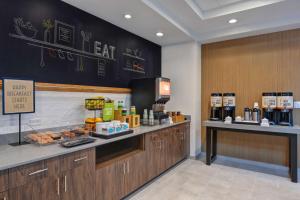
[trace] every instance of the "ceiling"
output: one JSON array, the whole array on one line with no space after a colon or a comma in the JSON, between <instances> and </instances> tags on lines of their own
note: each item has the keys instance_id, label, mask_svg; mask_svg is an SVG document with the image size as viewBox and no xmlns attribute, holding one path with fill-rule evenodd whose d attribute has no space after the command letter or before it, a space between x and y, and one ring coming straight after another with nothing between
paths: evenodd
<instances>
[{"instance_id":1,"label":"ceiling","mask_svg":"<svg viewBox=\"0 0 300 200\"><path fill-rule=\"evenodd\" d=\"M62 0L68 3L114 24L122 28L163 46L191 41L197 41L204 43L219 41L272 32L297 28L300 28L300 0L83 0ZM154 34L160 30L164 35L161 39ZM234 18L239 22L230 25L227 21ZM126 20L123 15L128 13L132 15L132 19Z\"/></svg>"}]
</instances>

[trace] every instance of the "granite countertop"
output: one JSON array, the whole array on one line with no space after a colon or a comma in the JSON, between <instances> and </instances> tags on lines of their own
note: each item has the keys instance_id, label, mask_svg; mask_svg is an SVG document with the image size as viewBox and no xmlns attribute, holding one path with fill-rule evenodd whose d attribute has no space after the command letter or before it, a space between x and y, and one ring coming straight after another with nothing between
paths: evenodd
<instances>
[{"instance_id":1,"label":"granite countertop","mask_svg":"<svg viewBox=\"0 0 300 200\"><path fill-rule=\"evenodd\" d=\"M142 126L138 128L133 129L135 133L131 134L122 136L111 139L106 140L97 138L95 142L88 144L75 147L71 148L65 148L57 144L50 145L46 146L40 146L32 144L14 147L9 145L0 145L0 170L3 170L23 165L43 160L75 152L77 151L95 147L121 140L132 137L158 130L174 126L185 123L189 122L191 121L187 120L186 121L179 123L167 125L146 126Z\"/></svg>"},{"instance_id":2,"label":"granite countertop","mask_svg":"<svg viewBox=\"0 0 300 200\"><path fill-rule=\"evenodd\" d=\"M268 132L286 134L295 134L300 135L300 126L293 126L293 127L273 125L269 127L265 127L257 125L253 125L237 124L224 124L224 122L220 121L211 121L207 120L202 123L203 126L208 127L213 127L225 129L247 130L252 131Z\"/></svg>"}]
</instances>

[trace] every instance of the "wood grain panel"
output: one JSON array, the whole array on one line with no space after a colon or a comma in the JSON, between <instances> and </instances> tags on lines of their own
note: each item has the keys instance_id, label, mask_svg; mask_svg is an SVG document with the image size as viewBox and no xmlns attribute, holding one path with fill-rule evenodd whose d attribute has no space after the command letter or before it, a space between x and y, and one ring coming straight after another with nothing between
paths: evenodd
<instances>
[{"instance_id":1,"label":"wood grain panel","mask_svg":"<svg viewBox=\"0 0 300 200\"><path fill-rule=\"evenodd\" d=\"M290 91L294 92L294 99L299 100L300 96L300 29L292 30L227 41L208 44L203 44L202 49L202 119L205 120L209 118L209 109L210 94L213 92L232 92L236 93L237 105L236 115L243 115L243 109L246 107L253 107L253 102L259 102L261 106L261 98L262 92L271 92ZM227 134L220 134L218 139L219 147L218 152L223 155L284 165L288 165L288 140L283 137L255 135L225 132ZM294 120L295 124L300 124L300 111L294 110ZM205 151L205 146L206 136L205 131L202 127L202 147ZM299 167L300 165L300 153L298 147L299 157Z\"/></svg>"},{"instance_id":2,"label":"wood grain panel","mask_svg":"<svg viewBox=\"0 0 300 200\"><path fill-rule=\"evenodd\" d=\"M126 94L131 92L132 91L128 88L121 88L107 87L87 86L81 85L61 84L43 83L37 82L36 85L36 90L39 91L48 91L67 92L82 92L101 93L113 93ZM0 80L0 88L2 88L2 80Z\"/></svg>"},{"instance_id":3,"label":"wood grain panel","mask_svg":"<svg viewBox=\"0 0 300 200\"><path fill-rule=\"evenodd\" d=\"M0 192L4 192L4 191L8 190L8 171L6 170L2 171L0 171Z\"/></svg>"}]
</instances>

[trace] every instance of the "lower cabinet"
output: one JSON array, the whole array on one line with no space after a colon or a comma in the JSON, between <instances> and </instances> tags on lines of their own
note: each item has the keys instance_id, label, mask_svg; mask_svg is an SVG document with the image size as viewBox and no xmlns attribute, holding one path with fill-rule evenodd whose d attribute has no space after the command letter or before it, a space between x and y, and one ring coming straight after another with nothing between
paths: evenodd
<instances>
[{"instance_id":1,"label":"lower cabinet","mask_svg":"<svg viewBox=\"0 0 300 200\"><path fill-rule=\"evenodd\" d=\"M146 134L145 138L146 144L146 153L147 179L150 180L157 176L180 161L187 157L189 153L188 148L189 150L189 129L184 125L186 124L181 124L181 125Z\"/></svg>"},{"instance_id":2,"label":"lower cabinet","mask_svg":"<svg viewBox=\"0 0 300 200\"><path fill-rule=\"evenodd\" d=\"M94 195L95 189L93 188L94 184L94 177L95 157L94 150L86 150L81 152L70 154L66 157L58 157L54 159L39 162L11 169L9 172L9 200L87 200L94 200Z\"/></svg>"},{"instance_id":3,"label":"lower cabinet","mask_svg":"<svg viewBox=\"0 0 300 200\"><path fill-rule=\"evenodd\" d=\"M89 149L26 165L0 172L0 200L118 200L123 198L163 172L185 158L189 155L189 132L190 126L186 123L142 135L125 140L120 141L107 147L103 146L97 147L97 157L95 148Z\"/></svg>"},{"instance_id":4,"label":"lower cabinet","mask_svg":"<svg viewBox=\"0 0 300 200\"><path fill-rule=\"evenodd\" d=\"M63 200L95 200L95 154L93 149L89 151L85 151L73 154L68 159L68 164L72 168L63 173L60 178L61 196Z\"/></svg>"},{"instance_id":5,"label":"lower cabinet","mask_svg":"<svg viewBox=\"0 0 300 200\"><path fill-rule=\"evenodd\" d=\"M8 192L0 192L0 200L9 200L8 197Z\"/></svg>"},{"instance_id":6,"label":"lower cabinet","mask_svg":"<svg viewBox=\"0 0 300 200\"><path fill-rule=\"evenodd\" d=\"M163 150L162 137L161 135L162 131L156 131L158 132L149 133L145 135L145 141L146 157L147 181L148 181L159 175L164 168L164 161Z\"/></svg>"},{"instance_id":7,"label":"lower cabinet","mask_svg":"<svg viewBox=\"0 0 300 200\"><path fill-rule=\"evenodd\" d=\"M96 170L96 200L118 200L124 197L135 190L146 182L145 173L145 156L143 151L139 151L141 152L134 153L130 156L126 157L115 162L107 163L99 166Z\"/></svg>"},{"instance_id":8,"label":"lower cabinet","mask_svg":"<svg viewBox=\"0 0 300 200\"><path fill-rule=\"evenodd\" d=\"M43 199L48 200L55 200L60 199L59 192L59 183L57 178L51 178L45 177L47 178L42 178L39 180L27 183L24 185L9 190L9 200L39 200Z\"/></svg>"}]
</instances>

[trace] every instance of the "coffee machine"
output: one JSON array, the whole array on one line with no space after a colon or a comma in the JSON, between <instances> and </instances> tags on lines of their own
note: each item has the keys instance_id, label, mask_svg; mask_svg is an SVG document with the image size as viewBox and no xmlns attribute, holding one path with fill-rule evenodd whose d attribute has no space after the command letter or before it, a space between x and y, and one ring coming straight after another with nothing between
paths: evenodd
<instances>
[{"instance_id":1,"label":"coffee machine","mask_svg":"<svg viewBox=\"0 0 300 200\"><path fill-rule=\"evenodd\" d=\"M293 98L293 93L291 92L284 92L280 93L277 93L277 124L283 126L293 126L293 109L294 105Z\"/></svg>"},{"instance_id":2,"label":"coffee machine","mask_svg":"<svg viewBox=\"0 0 300 200\"><path fill-rule=\"evenodd\" d=\"M235 93L224 93L223 96L223 119L224 121L227 116L231 117L234 122L235 118L235 110L236 104Z\"/></svg>"},{"instance_id":3,"label":"coffee machine","mask_svg":"<svg viewBox=\"0 0 300 200\"><path fill-rule=\"evenodd\" d=\"M276 121L276 116L277 98L277 93L275 92L267 92L262 94L262 104L263 114L263 118L265 118L269 120L270 125L275 125L277 120Z\"/></svg>"},{"instance_id":4,"label":"coffee machine","mask_svg":"<svg viewBox=\"0 0 300 200\"><path fill-rule=\"evenodd\" d=\"M132 105L135 105L137 114L143 116L144 109L153 110L154 119L159 121L160 124L169 119L169 117L165 112L165 104L170 100L171 92L171 84L170 79L161 77L157 78L151 78L133 79L130 83L130 87L132 91L131 100Z\"/></svg>"},{"instance_id":5,"label":"coffee machine","mask_svg":"<svg viewBox=\"0 0 300 200\"><path fill-rule=\"evenodd\" d=\"M222 93L212 93L210 99L211 112L210 115L210 120L217 121L223 120L222 119Z\"/></svg>"}]
</instances>

